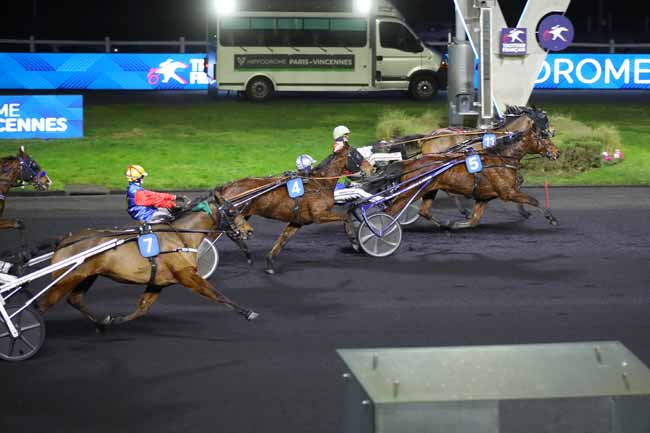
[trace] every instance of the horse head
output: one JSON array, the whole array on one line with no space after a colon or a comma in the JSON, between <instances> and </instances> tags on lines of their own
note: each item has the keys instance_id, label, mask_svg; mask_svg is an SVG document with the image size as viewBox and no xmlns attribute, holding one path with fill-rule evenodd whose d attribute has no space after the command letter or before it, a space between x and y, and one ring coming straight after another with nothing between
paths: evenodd
<instances>
[{"instance_id":1,"label":"horse head","mask_svg":"<svg viewBox=\"0 0 650 433\"><path fill-rule=\"evenodd\" d=\"M532 107L526 107L508 106L506 113L507 115L514 116L519 118L526 122L526 126L523 129L525 138L523 139L529 147L525 150L529 153L535 153L540 154L552 160L558 159L561 153L558 147L552 142L552 138L556 133L550 129L550 124L547 113L543 110Z\"/></svg>"},{"instance_id":2,"label":"horse head","mask_svg":"<svg viewBox=\"0 0 650 433\"><path fill-rule=\"evenodd\" d=\"M247 240L252 237L254 231L253 227L249 224L247 219L228 201L224 199L219 190L215 189L213 194L215 205L215 210L221 219L221 225L226 227L226 232L232 237L236 239Z\"/></svg>"},{"instance_id":3,"label":"horse head","mask_svg":"<svg viewBox=\"0 0 650 433\"><path fill-rule=\"evenodd\" d=\"M51 179L47 175L47 174L35 160L26 153L24 147L20 146L17 158L20 163L20 172L18 180L23 183L31 183L36 190L43 191L48 190L52 183Z\"/></svg>"}]
</instances>

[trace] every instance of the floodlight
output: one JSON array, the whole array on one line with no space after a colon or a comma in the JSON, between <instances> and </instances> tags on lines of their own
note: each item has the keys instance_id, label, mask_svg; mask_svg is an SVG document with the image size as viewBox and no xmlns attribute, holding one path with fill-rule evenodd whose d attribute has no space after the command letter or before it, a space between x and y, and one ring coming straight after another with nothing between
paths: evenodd
<instances>
[{"instance_id":1,"label":"floodlight","mask_svg":"<svg viewBox=\"0 0 650 433\"><path fill-rule=\"evenodd\" d=\"M355 10L358 12L366 15L370 13L372 8L372 0L355 0Z\"/></svg>"},{"instance_id":2,"label":"floodlight","mask_svg":"<svg viewBox=\"0 0 650 433\"><path fill-rule=\"evenodd\" d=\"M223 16L230 15L234 13L236 9L236 0L214 0L214 8L217 14Z\"/></svg>"}]
</instances>

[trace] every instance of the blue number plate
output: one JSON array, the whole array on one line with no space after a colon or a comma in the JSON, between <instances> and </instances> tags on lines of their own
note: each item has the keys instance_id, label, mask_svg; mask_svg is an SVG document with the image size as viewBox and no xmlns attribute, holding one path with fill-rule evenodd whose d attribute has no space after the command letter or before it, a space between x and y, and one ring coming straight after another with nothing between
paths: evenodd
<instances>
[{"instance_id":1,"label":"blue number plate","mask_svg":"<svg viewBox=\"0 0 650 433\"><path fill-rule=\"evenodd\" d=\"M138 238L138 244L140 252L143 257L148 258L157 256L160 252L159 242L157 236L152 233L150 234L143 235Z\"/></svg>"},{"instance_id":2,"label":"blue number plate","mask_svg":"<svg viewBox=\"0 0 650 433\"><path fill-rule=\"evenodd\" d=\"M473 174L481 172L483 167L480 155L476 154L475 154L468 156L465 161L467 169L469 173Z\"/></svg>"},{"instance_id":3,"label":"blue number plate","mask_svg":"<svg viewBox=\"0 0 650 433\"><path fill-rule=\"evenodd\" d=\"M484 134L483 137L482 145L483 149L487 149L495 147L497 142L497 138L495 134Z\"/></svg>"},{"instance_id":4,"label":"blue number plate","mask_svg":"<svg viewBox=\"0 0 650 433\"><path fill-rule=\"evenodd\" d=\"M295 178L297 179L292 179L288 181L287 186L289 197L294 198L302 197L304 194L304 188L303 183L301 178Z\"/></svg>"}]
</instances>

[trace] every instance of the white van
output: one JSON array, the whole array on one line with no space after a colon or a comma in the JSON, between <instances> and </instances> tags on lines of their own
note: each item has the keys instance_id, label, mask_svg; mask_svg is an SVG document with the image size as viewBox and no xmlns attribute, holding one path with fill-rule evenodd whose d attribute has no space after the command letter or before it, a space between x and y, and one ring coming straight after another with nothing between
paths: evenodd
<instances>
[{"instance_id":1,"label":"white van","mask_svg":"<svg viewBox=\"0 0 650 433\"><path fill-rule=\"evenodd\" d=\"M413 98L423 100L433 98L440 85L436 74L441 64L441 56L424 45L404 21L403 16L391 5L382 1L373 13L365 15L359 13L327 12L238 12L218 17L216 41L217 59L212 78L220 90L242 91L253 101L268 99L274 91L349 91L353 92L395 90L408 91Z\"/></svg>"}]
</instances>

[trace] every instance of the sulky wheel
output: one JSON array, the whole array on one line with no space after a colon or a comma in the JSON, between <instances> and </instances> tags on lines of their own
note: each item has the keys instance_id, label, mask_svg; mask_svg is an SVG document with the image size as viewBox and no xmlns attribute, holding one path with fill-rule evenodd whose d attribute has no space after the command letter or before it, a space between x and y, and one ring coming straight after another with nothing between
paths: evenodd
<instances>
[{"instance_id":1,"label":"sulky wheel","mask_svg":"<svg viewBox=\"0 0 650 433\"><path fill-rule=\"evenodd\" d=\"M19 332L18 338L14 339L10 333L8 328L5 324L4 320L0 317L0 359L15 362L27 360L36 354L43 345L45 337L45 324L42 315L37 311L30 308L26 308L12 319L15 326ZM9 306L5 309L10 316L21 308L17 306Z\"/></svg>"},{"instance_id":2,"label":"sulky wheel","mask_svg":"<svg viewBox=\"0 0 650 433\"><path fill-rule=\"evenodd\" d=\"M215 271L219 262L219 255L215 246L208 239L204 239L199 246L197 256L197 266L199 275L204 279L208 279Z\"/></svg>"},{"instance_id":3,"label":"sulky wheel","mask_svg":"<svg viewBox=\"0 0 650 433\"><path fill-rule=\"evenodd\" d=\"M385 257L390 255L398 249L401 243L402 235L402 230L400 224L396 223L392 217L384 213L376 213L367 217L367 221L362 222L358 231L358 236L359 246L368 254L374 257ZM369 224L374 228L375 232L367 225ZM380 237L374 232L381 233Z\"/></svg>"},{"instance_id":4,"label":"sulky wheel","mask_svg":"<svg viewBox=\"0 0 650 433\"><path fill-rule=\"evenodd\" d=\"M403 226L407 226L412 224L416 222L419 218L419 213L422 202L421 200L417 200L411 204L399 218L399 223Z\"/></svg>"}]
</instances>

